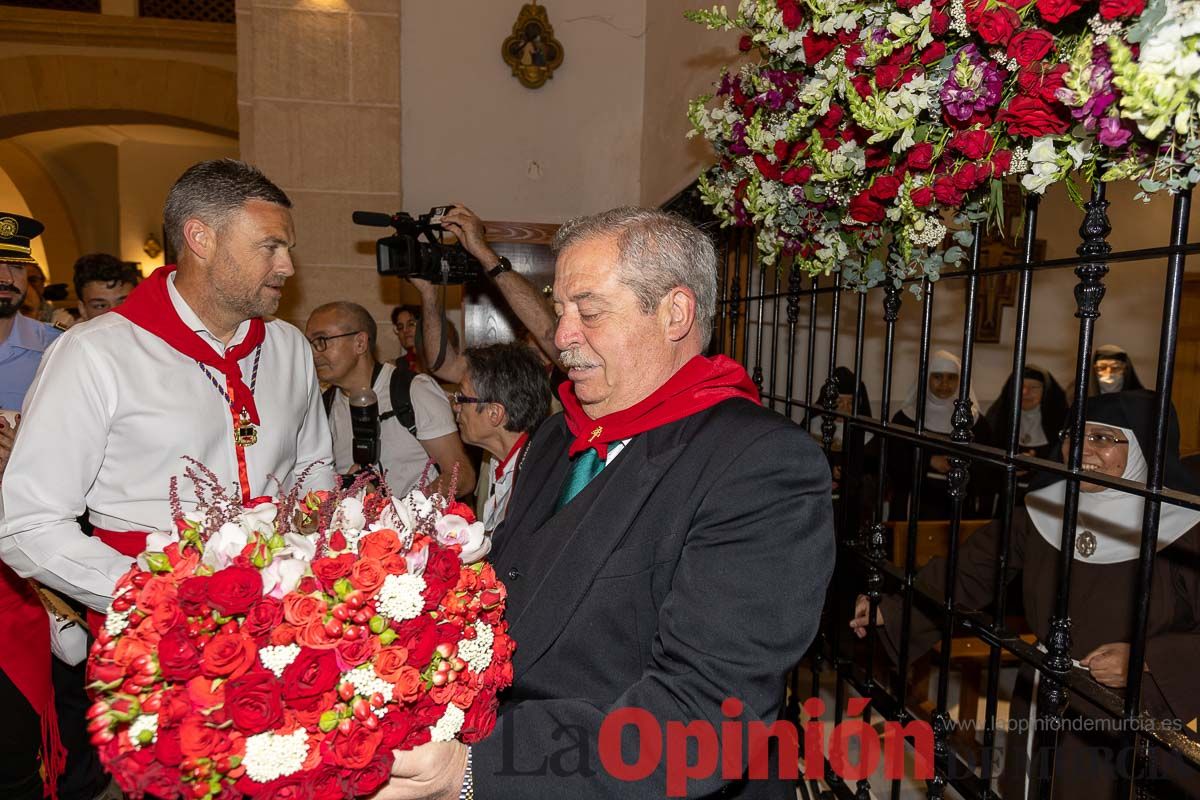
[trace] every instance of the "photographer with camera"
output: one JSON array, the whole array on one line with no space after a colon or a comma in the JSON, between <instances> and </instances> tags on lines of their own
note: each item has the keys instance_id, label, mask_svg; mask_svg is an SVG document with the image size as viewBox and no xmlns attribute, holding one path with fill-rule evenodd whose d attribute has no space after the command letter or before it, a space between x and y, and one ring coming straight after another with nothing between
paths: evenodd
<instances>
[{"instance_id":1,"label":"photographer with camera","mask_svg":"<svg viewBox=\"0 0 1200 800\"><path fill-rule=\"evenodd\" d=\"M412 374L401 359L399 365L377 362L375 355L377 324L361 305L348 302L331 302L314 309L306 325L305 334L311 344L318 378L331 385L324 397L330 423L336 472L348 475L365 462L381 466L392 491L401 496L417 484L430 458L436 463L434 490L449 494L449 480L456 464L458 469L457 495L469 494L475 486L476 474L464 451L449 402L437 383L428 375Z\"/></svg>"},{"instance_id":2,"label":"photographer with camera","mask_svg":"<svg viewBox=\"0 0 1200 800\"><path fill-rule=\"evenodd\" d=\"M434 220L445 230L453 234L466 252L479 262L483 274L495 284L518 319L531 333L538 347L557 365L560 355L554 344L556 321L551 305L528 279L514 271L508 259L497 255L487 243L483 221L466 206L455 204ZM434 284L416 275L408 275L408 279L421 294L424 357L435 375L448 382L460 382L466 370L466 362L460 350L448 340L442 344L443 311L438 304Z\"/></svg>"}]
</instances>

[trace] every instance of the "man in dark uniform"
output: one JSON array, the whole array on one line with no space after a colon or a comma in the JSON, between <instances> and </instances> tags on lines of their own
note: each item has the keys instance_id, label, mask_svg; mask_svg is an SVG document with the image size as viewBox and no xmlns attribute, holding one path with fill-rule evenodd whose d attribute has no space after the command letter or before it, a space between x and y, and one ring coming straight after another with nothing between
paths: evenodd
<instances>
[{"instance_id":1,"label":"man in dark uniform","mask_svg":"<svg viewBox=\"0 0 1200 800\"><path fill-rule=\"evenodd\" d=\"M715 311L717 260L709 238L682 219L654 210L625 208L569 222L557 233L554 302L558 320L555 342L570 380L559 392L566 411L546 421L530 444L530 457L517 480L507 518L497 534L493 561L509 592L507 615L516 644L513 685L503 700L495 733L470 749L456 743L435 743L398 755L391 781L378 800L467 796L521 798L664 797L668 787L664 760L654 755L655 735L625 736L601 746L601 727L614 710L635 708L658 729L658 745L669 722L720 732L724 721L771 724L782 717L787 675L814 638L834 557L829 469L806 431L758 404L758 392L742 367L726 357L705 358ZM794 799L794 782L778 779L747 779L744 759L728 780L720 764L685 781L688 795ZM620 763L653 767L635 780L613 776Z\"/></svg>"}]
</instances>

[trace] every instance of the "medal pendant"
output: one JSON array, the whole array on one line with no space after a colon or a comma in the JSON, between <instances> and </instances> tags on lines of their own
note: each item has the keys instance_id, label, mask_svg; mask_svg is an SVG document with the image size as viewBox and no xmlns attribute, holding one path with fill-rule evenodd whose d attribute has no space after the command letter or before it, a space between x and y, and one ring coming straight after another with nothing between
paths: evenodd
<instances>
[{"instance_id":1,"label":"medal pendant","mask_svg":"<svg viewBox=\"0 0 1200 800\"><path fill-rule=\"evenodd\" d=\"M1084 558L1088 558L1096 552L1097 546L1097 539L1094 533L1090 531L1084 530L1077 535L1076 546L1077 553Z\"/></svg>"},{"instance_id":2,"label":"medal pendant","mask_svg":"<svg viewBox=\"0 0 1200 800\"><path fill-rule=\"evenodd\" d=\"M256 444L258 440L257 426L251 423L247 415L243 412L234 431L234 439L237 446L245 448Z\"/></svg>"}]
</instances>

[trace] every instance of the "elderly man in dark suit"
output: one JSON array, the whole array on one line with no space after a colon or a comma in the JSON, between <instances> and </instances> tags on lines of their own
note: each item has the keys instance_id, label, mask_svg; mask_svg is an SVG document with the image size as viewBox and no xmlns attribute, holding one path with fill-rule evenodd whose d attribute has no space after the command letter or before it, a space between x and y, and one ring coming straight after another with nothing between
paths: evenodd
<instances>
[{"instance_id":1,"label":"elderly man in dark suit","mask_svg":"<svg viewBox=\"0 0 1200 800\"><path fill-rule=\"evenodd\" d=\"M654 210L624 208L569 222L557 233L554 306L558 319L556 343L570 379L560 392L566 411L540 426L494 549L494 564L509 588L508 617L516 644L513 686L503 699L494 735L469 749L458 743L435 743L398 755L391 782L379 800L410 798L648 798L668 795L795 798L791 781L749 776L742 747L733 776L716 761L704 731L722 731L722 723L769 724L781 719L787 675L815 636L834 557L829 469L806 431L759 405L757 389L738 364L722 356L705 358L715 311L717 260L709 238L682 219ZM671 735L688 746L672 750Z\"/></svg>"}]
</instances>

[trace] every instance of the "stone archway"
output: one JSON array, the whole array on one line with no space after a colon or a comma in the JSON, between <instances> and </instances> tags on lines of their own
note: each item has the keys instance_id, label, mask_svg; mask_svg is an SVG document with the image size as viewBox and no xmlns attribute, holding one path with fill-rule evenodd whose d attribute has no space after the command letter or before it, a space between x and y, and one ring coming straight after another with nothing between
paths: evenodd
<instances>
[{"instance_id":1,"label":"stone archway","mask_svg":"<svg viewBox=\"0 0 1200 800\"><path fill-rule=\"evenodd\" d=\"M0 84L0 138L54 128L95 124L157 123L185 127L237 138L238 122L236 75L232 71L196 63L158 59L35 54L0 59L0 73L6 76Z\"/></svg>"}]
</instances>

